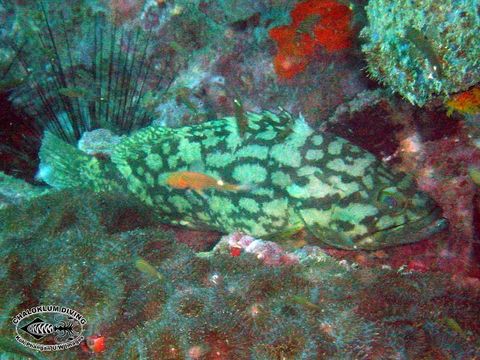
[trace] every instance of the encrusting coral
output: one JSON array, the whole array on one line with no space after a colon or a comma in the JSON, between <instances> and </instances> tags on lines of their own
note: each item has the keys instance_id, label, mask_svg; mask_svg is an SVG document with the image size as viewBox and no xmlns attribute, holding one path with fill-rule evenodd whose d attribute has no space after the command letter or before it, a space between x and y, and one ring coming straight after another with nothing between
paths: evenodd
<instances>
[{"instance_id":1,"label":"encrusting coral","mask_svg":"<svg viewBox=\"0 0 480 360\"><path fill-rule=\"evenodd\" d=\"M429 1L371 0L365 8L369 22L360 34L365 40L362 50L368 63L368 70L373 78L383 83L412 103L421 106L435 97L447 98L451 94L467 89L480 81L480 73L478 65L478 56L480 49L479 33L480 29L480 21L477 2L468 0Z\"/></svg>"},{"instance_id":2,"label":"encrusting coral","mask_svg":"<svg viewBox=\"0 0 480 360\"><path fill-rule=\"evenodd\" d=\"M452 275L465 259L445 250L433 260L431 254L445 244L431 239L417 244L374 251L336 251L299 242L277 243L233 231L218 241L218 234L198 232L186 234L177 228L159 224L150 206L123 193L70 189L37 188L0 174L0 360L25 359L251 359L479 359L480 282L477 278ZM150 1L115 0L98 2L61 2L68 7L63 13L44 0L45 8L31 6L31 1L2 2L2 29L18 19L24 31L0 32L0 40L8 43L7 54L0 48L0 69L18 107L25 103L63 142L49 139L55 165L71 163L57 161L80 149L69 145L82 137L79 146L88 160L81 176L92 177L114 156L119 139L113 132L127 133L146 124L152 110L162 102L164 112L172 111L175 124L198 121L223 109L231 115L228 95L256 94L241 100L257 110L262 104L295 106L300 101L327 115L332 110L331 97L344 104L331 123L359 119L359 123L344 132L362 128L366 132L355 132L358 141L370 142L366 148L385 159L400 154L402 164L441 205L453 229L449 236L474 242L475 185L467 178L468 168L478 163L478 151L469 143L467 131L437 129L435 139L425 140L418 125L405 125L413 112L407 103L395 108L383 91L366 92L347 103L345 96L359 93L355 75L335 62L340 71L325 69L323 78L309 63L351 47L351 11L344 1L307 1L281 6L270 1L212 1ZM78 348L46 354L30 351L16 342L12 317L31 306L50 303L69 306L86 317L85 341ZM271 171L264 149L257 153L238 146L243 163L254 159L275 175L258 198L247 199L245 192L235 193L236 201L227 205L222 197L211 196L212 189L190 194L175 188L180 197L160 202L175 223L190 220L181 213L192 197L202 210L207 197L219 212L229 210L231 215L214 218L223 223L233 222L267 204L273 220L283 204L270 189L282 189L294 175L283 165ZM181 142L187 151L161 149L156 155L150 142L132 142L123 155L133 159L123 170L132 188L140 189L159 180L149 174L162 163L193 162L190 150L217 140L223 126L207 128L200 143ZM279 159L291 162L294 153L286 144L296 144L303 131L311 132L302 121L292 130L288 114L237 112L252 119L251 126L266 127L260 136L269 137L274 126L278 131L268 147L281 146ZM148 69L147 89L156 88L164 61L141 64L144 49L146 59L154 61L161 52L183 67L190 52L194 55L166 100L139 88ZM443 62L430 38L421 39L416 28L404 32L412 54L428 56L424 61L412 60L426 66ZM305 197L301 189L320 188L311 168L301 167L293 194ZM280 89L271 67L271 43L267 29L278 48L276 74L299 86L295 91ZM376 200L389 209L404 199L389 191ZM343 141L341 146L358 151L337 156L345 167L363 151ZM31 59L32 67L5 69L15 59ZM369 136L367 123L383 130L380 142ZM176 73L169 66L160 90L168 88ZM203 153L214 164L227 158L214 154L218 147ZM316 76L299 85L294 77L302 71ZM298 153L321 158L321 149L306 148ZM181 104L197 114L192 118L179 116ZM343 172L352 189L365 180L361 175L354 181ZM334 242L336 231L320 235L321 240ZM286 55L293 56L294 67L284 68ZM252 214L248 220L254 225L266 220ZM328 142L323 135L315 137L315 147ZM293 8L290 25L280 26ZM193 128L166 129L185 134ZM312 226L304 230L306 236L320 229ZM420 252L427 247L428 260L420 259ZM47 22L59 31L49 35ZM227 122L236 130L237 121L232 117ZM262 176L264 167L248 175ZM254 132L242 132L251 142ZM107 105L100 93L111 97ZM36 49L40 37L45 43ZM417 144L425 158L418 156ZM55 55L54 45L62 44ZM372 42L379 33L371 32ZM461 92L468 79L462 79ZM317 168L326 174L326 166Z\"/></svg>"},{"instance_id":3,"label":"encrusting coral","mask_svg":"<svg viewBox=\"0 0 480 360\"><path fill-rule=\"evenodd\" d=\"M231 253L231 246L256 242L261 249L261 241L236 234L225 238L213 251L197 253L176 241L173 232L166 232L150 223L148 211L135 201L124 197L73 191L63 191L45 195L0 209L2 218L0 255L4 260L0 266L2 321L1 339L8 339L12 331L9 319L32 303L66 303L88 319L85 345L69 351L50 353L49 358L67 359L88 358L92 353L103 358L130 359L232 359L363 358L382 359L393 354L426 355L447 357L452 355L470 358L477 356L479 330L472 318L479 310L478 295L460 287L441 274L427 274L391 269L366 269L344 261L340 262L315 249L294 251L296 261L285 263L267 260L265 254L245 251L238 255ZM0 342L3 353L13 358L26 358L19 350L9 346L7 340ZM155 270L144 271L138 264L138 258Z\"/></svg>"}]
</instances>

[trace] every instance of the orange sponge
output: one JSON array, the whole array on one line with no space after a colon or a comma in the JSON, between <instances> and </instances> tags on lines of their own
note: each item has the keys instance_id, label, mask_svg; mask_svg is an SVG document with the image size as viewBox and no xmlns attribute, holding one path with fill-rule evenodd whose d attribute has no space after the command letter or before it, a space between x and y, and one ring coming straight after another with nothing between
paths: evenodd
<instances>
[{"instance_id":1,"label":"orange sponge","mask_svg":"<svg viewBox=\"0 0 480 360\"><path fill-rule=\"evenodd\" d=\"M454 95L446 102L447 109L448 107L447 115L450 115L453 111L457 111L466 114L476 114L480 113L480 86L476 86L468 90Z\"/></svg>"},{"instance_id":2,"label":"orange sponge","mask_svg":"<svg viewBox=\"0 0 480 360\"><path fill-rule=\"evenodd\" d=\"M325 48L327 52L331 53L345 49L350 47L351 32L350 28L351 10L346 6L335 1L325 0L307 0L299 3L296 6L291 12L292 21L290 25L285 25L271 29L269 33L271 38L277 43L278 48L278 52L273 62L277 75L282 78L291 78L304 70L315 50L316 46L321 46Z\"/></svg>"}]
</instances>

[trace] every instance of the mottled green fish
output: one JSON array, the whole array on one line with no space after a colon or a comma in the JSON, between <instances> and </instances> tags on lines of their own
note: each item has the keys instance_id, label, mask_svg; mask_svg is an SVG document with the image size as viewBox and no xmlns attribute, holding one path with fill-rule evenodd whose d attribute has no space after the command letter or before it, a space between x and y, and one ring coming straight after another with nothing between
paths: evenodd
<instances>
[{"instance_id":1,"label":"mottled green fish","mask_svg":"<svg viewBox=\"0 0 480 360\"><path fill-rule=\"evenodd\" d=\"M270 112L245 113L249 126L241 136L235 116L177 129L155 126L146 127L127 138L114 148L110 159L100 159L89 155L47 133L42 143L40 177L55 188L82 186L98 191L129 191L154 210L162 222L182 225L197 229L214 229L223 232L241 231L259 238L303 227L322 243L345 249L373 249L417 241L445 227L446 221L440 218L440 210L426 194L417 191L410 176L390 171L371 154L341 138L329 133L317 133L301 118L294 120L286 111L278 115ZM203 173L226 183L244 185L251 190L238 192L226 191L214 187L206 189L203 197L190 190L172 188L165 182L171 173L188 170L202 164Z\"/></svg>"}]
</instances>

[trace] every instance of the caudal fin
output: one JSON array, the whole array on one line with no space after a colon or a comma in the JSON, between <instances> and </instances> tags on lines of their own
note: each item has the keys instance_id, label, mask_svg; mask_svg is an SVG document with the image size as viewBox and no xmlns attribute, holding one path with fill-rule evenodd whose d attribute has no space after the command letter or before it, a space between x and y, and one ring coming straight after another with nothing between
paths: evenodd
<instances>
[{"instance_id":1,"label":"caudal fin","mask_svg":"<svg viewBox=\"0 0 480 360\"><path fill-rule=\"evenodd\" d=\"M84 187L89 188L95 191L108 190L112 190L115 184L113 181L108 181L106 178L107 173L113 171L111 163L101 163L98 159L79 150L75 147L65 142L49 132L46 132L43 139L39 154L40 160L40 165L37 177L53 187L59 189L75 187Z\"/></svg>"}]
</instances>

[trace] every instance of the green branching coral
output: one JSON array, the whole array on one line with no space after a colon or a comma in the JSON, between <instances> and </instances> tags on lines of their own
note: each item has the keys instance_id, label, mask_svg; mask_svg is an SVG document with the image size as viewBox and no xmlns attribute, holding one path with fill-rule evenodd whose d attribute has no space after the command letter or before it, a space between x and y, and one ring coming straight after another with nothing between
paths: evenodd
<instances>
[{"instance_id":1,"label":"green branching coral","mask_svg":"<svg viewBox=\"0 0 480 360\"><path fill-rule=\"evenodd\" d=\"M366 7L369 24L362 31L361 35L366 41L362 48L368 63L368 70L372 77L382 82L411 102L421 106L436 96L445 97L452 93L467 89L480 80L479 60L480 54L480 40L478 36L480 29L480 15L478 11L478 2L470 0L425 1L381 0L371 0Z\"/></svg>"}]
</instances>

